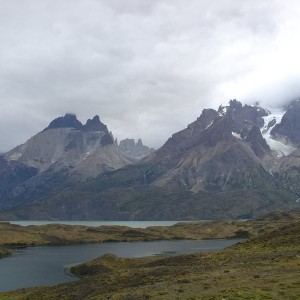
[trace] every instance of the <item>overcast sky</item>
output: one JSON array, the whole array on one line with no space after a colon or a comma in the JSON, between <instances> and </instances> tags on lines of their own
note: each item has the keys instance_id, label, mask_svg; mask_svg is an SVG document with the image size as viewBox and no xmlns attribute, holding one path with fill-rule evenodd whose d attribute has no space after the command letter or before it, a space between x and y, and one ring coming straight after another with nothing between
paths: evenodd
<instances>
[{"instance_id":1,"label":"overcast sky","mask_svg":"<svg viewBox=\"0 0 300 300\"><path fill-rule=\"evenodd\" d=\"M264 105L280 105L286 101L300 96L300 1L276 0L81 0L0 0L0 151L6 151L26 140L47 126L50 121L68 112L76 114L81 123L97 114L119 140L123 138L142 138L144 144L157 148L173 133L184 128L201 114L202 109L209 107L216 108L234 98L246 103L253 103L258 100Z\"/></svg>"}]
</instances>

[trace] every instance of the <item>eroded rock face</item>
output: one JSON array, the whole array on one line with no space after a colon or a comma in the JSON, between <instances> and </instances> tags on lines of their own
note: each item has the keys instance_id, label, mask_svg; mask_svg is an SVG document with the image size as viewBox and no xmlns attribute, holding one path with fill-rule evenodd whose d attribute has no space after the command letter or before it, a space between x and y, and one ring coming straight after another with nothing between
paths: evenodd
<instances>
[{"instance_id":1,"label":"eroded rock face","mask_svg":"<svg viewBox=\"0 0 300 300\"><path fill-rule=\"evenodd\" d=\"M286 139L295 145L299 145L300 143L300 101L298 100L292 103L288 108L286 112L283 116L280 123L275 125L271 132L272 135L276 138L282 138Z\"/></svg>"},{"instance_id":2,"label":"eroded rock face","mask_svg":"<svg viewBox=\"0 0 300 300\"><path fill-rule=\"evenodd\" d=\"M0 193L0 203L7 199L29 199L35 195L46 193L63 187L65 182L71 183L84 181L90 178L94 178L100 174L114 170L133 162L131 158L122 153L114 143L112 134L108 130L106 126L100 120L98 116L88 120L86 124L82 125L77 119L75 115L67 114L64 116L56 119L50 123L48 127L31 138L23 144L6 153L1 159L0 166L0 176L3 175L6 183L6 187L11 187L8 194Z\"/></svg>"},{"instance_id":3,"label":"eroded rock face","mask_svg":"<svg viewBox=\"0 0 300 300\"><path fill-rule=\"evenodd\" d=\"M255 125L256 126L253 126L246 138L245 140L251 147L254 152L259 158L263 158L266 153L270 152L270 148L266 141L263 137L259 128Z\"/></svg>"},{"instance_id":4,"label":"eroded rock face","mask_svg":"<svg viewBox=\"0 0 300 300\"><path fill-rule=\"evenodd\" d=\"M65 116L55 119L46 129L34 136L25 143L19 146L5 154L5 159L9 161L18 161L32 167L36 168L41 172L45 171L51 166L56 169L65 168L70 168L70 173L78 173L79 169L82 178L93 177L101 173L104 163L108 169L114 169L129 163L129 159L120 153L114 144L112 135L109 133L107 127L100 120L98 116L88 120L86 125L82 125L77 119L75 115L66 114ZM93 161L92 168L83 169L82 165L86 165L86 161ZM107 155L111 156L106 149L109 145L110 152L114 153L114 159L108 158ZM104 154L99 156L98 152Z\"/></svg>"},{"instance_id":5,"label":"eroded rock face","mask_svg":"<svg viewBox=\"0 0 300 300\"><path fill-rule=\"evenodd\" d=\"M0 209L4 209L10 206L9 200L15 187L19 184L33 177L38 173L37 169L26 165L21 162L17 161L9 161L5 160L3 156L0 156Z\"/></svg>"},{"instance_id":6,"label":"eroded rock face","mask_svg":"<svg viewBox=\"0 0 300 300\"><path fill-rule=\"evenodd\" d=\"M271 156L271 151L262 136L258 127L254 123L246 139L236 138L232 133L236 128L229 109L224 115L216 117L212 123L198 134L195 139L185 130L177 134L183 136L190 142L185 143L186 148L180 155L175 151L170 150L170 146L167 143L157 152L168 153L168 156L159 156L155 159L160 160L160 164L165 166L165 170L164 174L155 180L152 184L159 187L169 186L174 189L180 187L192 192L209 191L207 192L228 190L235 189L245 189L260 188L264 186L272 186L272 179L268 172L263 160L265 156ZM166 164L169 159L170 165Z\"/></svg>"}]
</instances>

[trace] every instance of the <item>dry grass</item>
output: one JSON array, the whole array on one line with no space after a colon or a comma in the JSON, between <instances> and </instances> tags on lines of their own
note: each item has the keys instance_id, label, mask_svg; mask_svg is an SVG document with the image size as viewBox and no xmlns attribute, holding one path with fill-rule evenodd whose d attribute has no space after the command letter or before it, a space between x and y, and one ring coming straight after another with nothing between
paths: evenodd
<instances>
[{"instance_id":1,"label":"dry grass","mask_svg":"<svg viewBox=\"0 0 300 300\"><path fill-rule=\"evenodd\" d=\"M264 218L260 219L244 221L227 221L195 222L179 223L169 227L149 227L144 229L140 228L132 228L124 226L102 226L96 227L80 226L76 226L57 224L53 224L38 226L26 226L14 225L7 222L0 222L0 245L5 246L23 246L46 245L54 245L84 243L90 243L112 241L137 241L160 240L183 239L191 239L195 240L204 239L247 237L255 236L262 233L271 231L285 224L300 220L300 213L283 213L279 214L271 214Z\"/></svg>"},{"instance_id":2,"label":"dry grass","mask_svg":"<svg viewBox=\"0 0 300 300\"><path fill-rule=\"evenodd\" d=\"M70 227L63 225L39 226L39 232L35 226L26 229L29 237L33 230L46 241L51 242L50 237L60 237L53 242L77 242L82 237L87 239L106 238L110 235L116 238L128 239L166 237L187 235L190 239L196 236L217 237L229 234L234 235L238 229L240 233L247 231L252 237L251 239L215 253L182 255L162 258L154 257L149 257L134 259L124 259L111 255L106 255L92 261L71 268L72 272L81 277L79 281L48 287L25 289L14 292L0 294L0 299L28 299L32 300L55 299L121 299L125 300L142 299L187 299L191 300L202 299L287 299L296 300L300 299L300 222L297 214L284 215L273 215L261 220L242 222L231 221L195 224L186 223L167 228L160 228L144 230L114 227L102 228ZM75 233L81 234L76 240ZM70 237L65 239L67 231Z\"/></svg>"},{"instance_id":3,"label":"dry grass","mask_svg":"<svg viewBox=\"0 0 300 300\"><path fill-rule=\"evenodd\" d=\"M182 255L164 258L150 257L134 259L124 259L111 255L106 255L92 261L72 268L72 272L83 277L80 281L44 288L27 289L9 293L0 294L0 299L87 299L184 299L292 299L300 299L300 221L286 225L278 230L263 234L249 240L215 253Z\"/></svg>"}]
</instances>

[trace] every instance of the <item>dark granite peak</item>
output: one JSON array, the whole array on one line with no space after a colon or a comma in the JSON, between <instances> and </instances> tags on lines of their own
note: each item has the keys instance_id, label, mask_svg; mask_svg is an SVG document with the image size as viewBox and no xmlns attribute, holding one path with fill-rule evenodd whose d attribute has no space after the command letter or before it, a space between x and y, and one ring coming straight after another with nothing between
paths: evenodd
<instances>
[{"instance_id":1,"label":"dark granite peak","mask_svg":"<svg viewBox=\"0 0 300 300\"><path fill-rule=\"evenodd\" d=\"M82 124L77 118L75 114L67 113L62 117L59 117L55 119L51 122L50 123L48 127L44 129L44 131L49 129L66 128L72 128L89 132L102 131L108 132L107 126L101 122L99 116L97 115L92 118L93 119L88 119L85 125Z\"/></svg>"},{"instance_id":2,"label":"dark granite peak","mask_svg":"<svg viewBox=\"0 0 300 300\"><path fill-rule=\"evenodd\" d=\"M100 120L99 116L97 115L92 118L94 119L88 119L85 125L84 126L84 130L89 131L107 131L107 126L103 124Z\"/></svg>"},{"instance_id":3,"label":"dark granite peak","mask_svg":"<svg viewBox=\"0 0 300 300\"><path fill-rule=\"evenodd\" d=\"M50 129L65 128L69 128L82 129L83 127L82 123L79 121L78 120L75 114L67 113L66 112L65 116L56 118L51 122L50 123L48 127L44 129L44 131Z\"/></svg>"}]
</instances>

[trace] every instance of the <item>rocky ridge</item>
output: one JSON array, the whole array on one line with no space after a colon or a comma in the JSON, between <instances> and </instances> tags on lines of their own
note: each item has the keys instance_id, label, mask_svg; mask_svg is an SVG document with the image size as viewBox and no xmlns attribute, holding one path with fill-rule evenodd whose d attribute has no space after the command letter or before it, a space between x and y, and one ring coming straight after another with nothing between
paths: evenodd
<instances>
[{"instance_id":1,"label":"rocky ridge","mask_svg":"<svg viewBox=\"0 0 300 300\"><path fill-rule=\"evenodd\" d=\"M20 202L25 202L36 195L47 194L75 183L84 181L97 176L100 174L114 170L136 161L133 157L127 154L115 145L113 136L108 130L107 126L101 122L99 116L87 120L86 124L83 125L73 114L65 114L65 116L57 118L51 122L48 127L31 138L23 144L2 155L0 161L0 175L3 179L0 184L0 208L8 207Z\"/></svg>"},{"instance_id":2,"label":"rocky ridge","mask_svg":"<svg viewBox=\"0 0 300 300\"><path fill-rule=\"evenodd\" d=\"M300 186L299 182L300 170L299 148L296 144L292 144L288 136L286 140L272 133L278 124L283 128L291 128L288 121L281 123L281 119L289 119L289 110L278 115L274 115L269 111L258 106L242 105L238 100L231 100L227 106L220 106L218 110L204 109L199 118L184 129L172 135L161 148L145 157L139 162L101 175L87 182L71 186L56 193L35 195L28 205L13 209L13 215L19 218L27 218L44 219L50 216L57 219L152 220L210 219L231 218L250 218L273 211L299 209ZM292 102L290 111L298 108L298 102ZM132 141L122 143L125 149L125 143L137 145Z\"/></svg>"}]
</instances>

